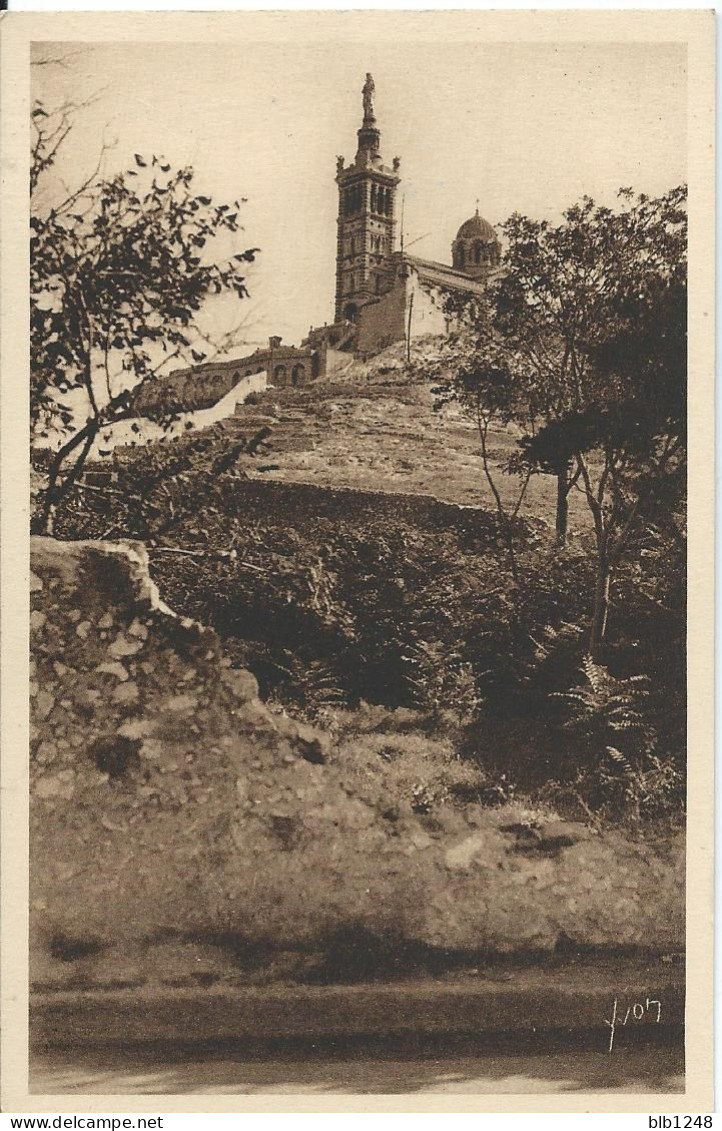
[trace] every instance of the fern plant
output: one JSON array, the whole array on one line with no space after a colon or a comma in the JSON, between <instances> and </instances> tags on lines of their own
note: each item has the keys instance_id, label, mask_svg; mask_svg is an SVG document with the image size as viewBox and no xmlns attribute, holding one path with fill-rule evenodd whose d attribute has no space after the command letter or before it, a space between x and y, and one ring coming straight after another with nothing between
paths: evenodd
<instances>
[{"instance_id":1,"label":"fern plant","mask_svg":"<svg viewBox=\"0 0 722 1131\"><path fill-rule=\"evenodd\" d=\"M283 680L275 690L274 697L281 702L286 702L297 714L301 713L313 721L326 714L346 704L346 693L338 684L333 668L327 663L321 660L313 660L307 661L284 649L282 661L278 661L275 665Z\"/></svg>"},{"instance_id":2,"label":"fern plant","mask_svg":"<svg viewBox=\"0 0 722 1131\"><path fill-rule=\"evenodd\" d=\"M435 715L447 714L461 724L473 719L481 704L472 667L463 660L459 652L449 648L439 641L426 641L416 639L407 644L401 658L404 664L405 681L411 693L414 704L417 708L430 711Z\"/></svg>"},{"instance_id":3,"label":"fern plant","mask_svg":"<svg viewBox=\"0 0 722 1131\"><path fill-rule=\"evenodd\" d=\"M637 820L669 808L681 794L682 775L673 758L659 754L657 733L649 713L650 680L644 674L617 679L607 669L586 656L581 667L586 682L568 692L557 694L571 709L564 727L573 738L576 748L578 772L573 784L585 809L624 811Z\"/></svg>"}]
</instances>

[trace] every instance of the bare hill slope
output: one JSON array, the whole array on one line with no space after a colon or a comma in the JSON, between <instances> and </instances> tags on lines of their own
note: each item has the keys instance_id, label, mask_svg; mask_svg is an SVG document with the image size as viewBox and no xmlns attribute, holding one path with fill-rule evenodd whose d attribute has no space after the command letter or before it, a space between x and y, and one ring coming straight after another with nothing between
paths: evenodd
<instances>
[{"instance_id":1,"label":"bare hill slope","mask_svg":"<svg viewBox=\"0 0 722 1131\"><path fill-rule=\"evenodd\" d=\"M402 345L395 345L367 363L356 362L335 382L320 382L303 388L269 389L236 408L235 414L218 426L218 434L234 439L264 426L272 429L264 454L249 471L255 476L283 481L396 493L432 495L449 502L493 508L494 500L484 476L475 424L455 404L435 411L432 384L413 381L406 366ZM555 483L549 476L535 476L530 483L520 514L554 523ZM516 434L511 427L494 431L491 454L498 471L516 448ZM511 499L519 488L516 480L499 472L498 481L503 497ZM572 525L587 525L582 498L571 499ZM438 346L433 340L415 349L432 353Z\"/></svg>"}]
</instances>

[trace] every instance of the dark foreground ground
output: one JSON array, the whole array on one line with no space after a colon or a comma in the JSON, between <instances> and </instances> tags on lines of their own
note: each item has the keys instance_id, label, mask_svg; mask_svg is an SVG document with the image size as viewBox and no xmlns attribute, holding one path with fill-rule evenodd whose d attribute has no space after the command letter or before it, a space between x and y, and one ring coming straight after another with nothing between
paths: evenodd
<instances>
[{"instance_id":1,"label":"dark foreground ground","mask_svg":"<svg viewBox=\"0 0 722 1131\"><path fill-rule=\"evenodd\" d=\"M492 1040L467 1037L414 1046L414 1042L363 1042L343 1047L314 1044L258 1049L225 1043L217 1046L154 1046L119 1049L59 1049L36 1054L31 1063L31 1093L40 1094L172 1095L177 1094L380 1094L433 1093L460 1094L671 1093L684 1091L684 1053L680 1031L658 1034L653 1043L617 1045L609 1054L606 1033L546 1035L543 1041L514 1050L515 1035L500 1035Z\"/></svg>"},{"instance_id":2,"label":"dark foreground ground","mask_svg":"<svg viewBox=\"0 0 722 1131\"><path fill-rule=\"evenodd\" d=\"M452 978L326 986L192 987L151 991L149 987L100 992L79 989L31 997L31 1093L36 1094L363 1094L422 1093L495 1094L599 1092L666 1093L684 1091L684 982L682 966L643 959L558 965L552 968L496 968Z\"/></svg>"}]
</instances>

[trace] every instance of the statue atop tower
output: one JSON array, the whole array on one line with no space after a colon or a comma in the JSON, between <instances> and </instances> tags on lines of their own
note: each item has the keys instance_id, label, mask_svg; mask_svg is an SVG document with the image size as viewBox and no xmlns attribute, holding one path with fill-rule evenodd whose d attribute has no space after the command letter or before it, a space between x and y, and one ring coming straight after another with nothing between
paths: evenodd
<instances>
[{"instance_id":1,"label":"statue atop tower","mask_svg":"<svg viewBox=\"0 0 722 1131\"><path fill-rule=\"evenodd\" d=\"M366 73L365 82L362 91L364 117L363 122L364 126L373 126L376 122L374 108L375 84L371 73Z\"/></svg>"}]
</instances>

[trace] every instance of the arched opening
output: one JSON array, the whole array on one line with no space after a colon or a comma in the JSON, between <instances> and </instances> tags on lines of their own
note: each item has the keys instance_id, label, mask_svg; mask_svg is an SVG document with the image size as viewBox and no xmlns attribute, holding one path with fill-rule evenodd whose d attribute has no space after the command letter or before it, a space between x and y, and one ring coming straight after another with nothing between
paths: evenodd
<instances>
[{"instance_id":1,"label":"arched opening","mask_svg":"<svg viewBox=\"0 0 722 1131\"><path fill-rule=\"evenodd\" d=\"M482 257L482 247L480 243L476 243L474 250L474 259L476 264L480 264Z\"/></svg>"},{"instance_id":2,"label":"arched opening","mask_svg":"<svg viewBox=\"0 0 722 1131\"><path fill-rule=\"evenodd\" d=\"M463 245L457 245L457 266L463 269L465 265L465 250Z\"/></svg>"},{"instance_id":3,"label":"arched opening","mask_svg":"<svg viewBox=\"0 0 722 1131\"><path fill-rule=\"evenodd\" d=\"M355 322L357 320L358 310L356 303L348 303L344 310L344 318L351 322Z\"/></svg>"},{"instance_id":4,"label":"arched opening","mask_svg":"<svg viewBox=\"0 0 722 1131\"><path fill-rule=\"evenodd\" d=\"M291 379L292 385L295 386L302 384L305 377L305 367L302 363L298 363L292 368Z\"/></svg>"},{"instance_id":5,"label":"arched opening","mask_svg":"<svg viewBox=\"0 0 722 1131\"><path fill-rule=\"evenodd\" d=\"M286 377L286 365L280 364L275 367L274 372L274 382L277 384L284 384Z\"/></svg>"}]
</instances>

